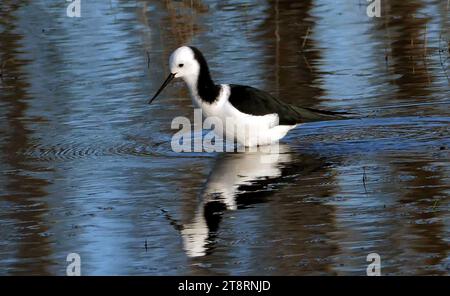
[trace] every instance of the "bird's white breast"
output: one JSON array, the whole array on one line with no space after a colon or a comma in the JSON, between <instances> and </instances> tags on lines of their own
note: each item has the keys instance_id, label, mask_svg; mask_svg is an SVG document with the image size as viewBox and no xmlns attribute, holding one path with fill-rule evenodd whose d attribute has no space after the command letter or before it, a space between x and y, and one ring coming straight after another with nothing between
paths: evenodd
<instances>
[{"instance_id":1,"label":"bird's white breast","mask_svg":"<svg viewBox=\"0 0 450 296\"><path fill-rule=\"evenodd\" d=\"M201 108L205 117L215 117L222 120L223 132L220 136L226 135L227 139L234 139L246 146L266 145L274 142L285 136L287 132L295 126L278 126L279 119L278 114L274 113L261 116L257 116L241 112L229 102L230 92L230 86L227 84L222 84L218 98L213 103L209 103L202 100L195 91L191 91L192 98L195 105ZM233 127L231 130L229 127Z\"/></svg>"}]
</instances>

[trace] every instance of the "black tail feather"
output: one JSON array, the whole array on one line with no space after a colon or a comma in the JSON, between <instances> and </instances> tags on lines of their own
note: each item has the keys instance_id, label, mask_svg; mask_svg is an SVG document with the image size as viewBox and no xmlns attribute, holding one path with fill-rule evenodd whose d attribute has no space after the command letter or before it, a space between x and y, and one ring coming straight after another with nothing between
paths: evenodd
<instances>
[{"instance_id":1,"label":"black tail feather","mask_svg":"<svg viewBox=\"0 0 450 296\"><path fill-rule=\"evenodd\" d=\"M298 115L298 123L318 121L337 120L356 118L351 116L357 114L345 112L338 112L325 110L321 110L312 108L304 107L300 107L292 105L289 105L291 109L295 111Z\"/></svg>"}]
</instances>

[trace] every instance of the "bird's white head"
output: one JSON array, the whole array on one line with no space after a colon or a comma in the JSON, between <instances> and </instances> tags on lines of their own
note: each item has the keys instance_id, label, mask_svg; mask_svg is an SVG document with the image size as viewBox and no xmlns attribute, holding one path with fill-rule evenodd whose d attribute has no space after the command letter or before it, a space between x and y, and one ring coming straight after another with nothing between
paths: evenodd
<instances>
[{"instance_id":1,"label":"bird's white head","mask_svg":"<svg viewBox=\"0 0 450 296\"><path fill-rule=\"evenodd\" d=\"M170 74L156 93L149 102L150 104L168 84L175 78L182 78L188 86L191 92L196 92L203 98L214 100L217 97L218 89L211 78L206 60L198 49L194 47L182 46L177 49L171 54L169 62Z\"/></svg>"},{"instance_id":2,"label":"bird's white head","mask_svg":"<svg viewBox=\"0 0 450 296\"><path fill-rule=\"evenodd\" d=\"M175 78L182 78L188 84L195 83L198 78L200 70L200 65L195 57L195 53L189 46L180 47L173 52L170 57L169 64L171 73L173 74Z\"/></svg>"}]
</instances>

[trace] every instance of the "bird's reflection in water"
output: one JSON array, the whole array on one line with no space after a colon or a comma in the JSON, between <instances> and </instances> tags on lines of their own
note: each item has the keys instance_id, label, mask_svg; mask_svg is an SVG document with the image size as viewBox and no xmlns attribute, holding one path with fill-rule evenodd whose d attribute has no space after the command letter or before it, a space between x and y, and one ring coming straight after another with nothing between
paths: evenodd
<instances>
[{"instance_id":1,"label":"bird's reflection in water","mask_svg":"<svg viewBox=\"0 0 450 296\"><path fill-rule=\"evenodd\" d=\"M265 201L267 197L277 192L284 185L325 166L325 161L314 155L296 154L287 145L278 145L278 152L263 152L225 153L219 157L203 189L201 201L191 222L178 227L181 233L184 249L189 257L195 257L204 256L212 252L220 223L226 210L234 210Z\"/></svg>"}]
</instances>

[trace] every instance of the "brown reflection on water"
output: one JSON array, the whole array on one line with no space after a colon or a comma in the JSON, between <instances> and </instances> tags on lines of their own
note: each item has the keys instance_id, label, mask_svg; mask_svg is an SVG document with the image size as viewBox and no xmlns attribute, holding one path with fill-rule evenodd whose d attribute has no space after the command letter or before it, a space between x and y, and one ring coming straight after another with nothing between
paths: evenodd
<instances>
[{"instance_id":1,"label":"brown reflection on water","mask_svg":"<svg viewBox=\"0 0 450 296\"><path fill-rule=\"evenodd\" d=\"M317 84L318 74L315 66L320 57L320 51L316 47L315 41L311 37L314 31L315 19L310 13L314 1L292 1L274 0L268 2L267 16L261 27L264 33L261 37L264 41L265 45L265 50L267 58L265 62L267 66L266 86L274 90L274 94L287 102L301 104L307 106L313 106L317 104L319 98L322 93L322 89Z\"/></svg>"},{"instance_id":2,"label":"brown reflection on water","mask_svg":"<svg viewBox=\"0 0 450 296\"><path fill-rule=\"evenodd\" d=\"M432 55L436 53L436 49L430 48L427 42L427 28L431 16L422 15L420 10L425 4L421 1L409 1L406 3L403 1L389 1L387 5L387 13L390 17L385 17L385 24L392 33L390 46L392 59L388 63L393 68L393 72L399 76L394 82L399 87L395 97L398 99L408 99L412 97L417 97L423 99L430 94L430 90L428 86L432 83L433 77L428 68L428 54Z\"/></svg>"},{"instance_id":3,"label":"brown reflection on water","mask_svg":"<svg viewBox=\"0 0 450 296\"><path fill-rule=\"evenodd\" d=\"M9 239L10 243L2 242L3 255L12 259L8 265L2 264L2 272L13 274L49 274L48 265L52 263L48 258L52 251L49 240L45 235L49 228L43 217L48 213L48 207L44 197L48 195L44 187L51 183L47 180L34 177L30 172L39 172L42 168L33 164L31 159L23 157L19 152L28 149L32 133L26 123L37 119L27 118L28 101L27 90L28 84L22 69L27 61L16 56L20 49L19 41L23 37L14 33L15 29L14 14L22 5L26 5L26 1L6 1L2 3L1 19L0 24L3 30L0 34L0 59L2 67L1 90L2 113L1 130L1 163L2 172L6 177L6 183L0 192L1 201L7 204L7 212L1 212L0 217L9 222L2 226L3 230L2 240Z\"/></svg>"},{"instance_id":4,"label":"brown reflection on water","mask_svg":"<svg viewBox=\"0 0 450 296\"><path fill-rule=\"evenodd\" d=\"M201 31L201 25L198 19L197 15L208 12L208 7L199 0L191 1L190 0L176 1L164 0L164 5L167 12L167 17L163 21L163 22L172 24L167 29L171 30L169 34L166 30L163 30L163 35L175 37L176 44L188 44L192 42L193 37Z\"/></svg>"},{"instance_id":5,"label":"brown reflection on water","mask_svg":"<svg viewBox=\"0 0 450 296\"><path fill-rule=\"evenodd\" d=\"M413 222L404 225L409 229L405 230L414 241L411 245L414 252L420 254L425 250L430 253L430 256L421 260L421 267L420 274L425 275L431 273L426 266L444 266L448 255L446 249L449 245L446 241L446 234L447 232L445 223L448 199L446 199L450 186L442 181L447 177L440 165L427 161L420 161L414 165L406 164L399 167L397 173L401 175L409 176L409 180L405 181L405 193L400 201L403 204L413 208L408 213L409 217ZM445 271L434 271L435 274L445 275Z\"/></svg>"},{"instance_id":6,"label":"brown reflection on water","mask_svg":"<svg viewBox=\"0 0 450 296\"><path fill-rule=\"evenodd\" d=\"M397 192L398 198L395 213L397 217L384 235L391 245L396 247L391 250L386 250L385 254L390 253L390 257L403 257L401 266L393 265L385 271L387 275L405 268L405 274L446 274L445 268L448 264L447 260L448 252L445 237L449 236L445 223L448 208L447 199L449 190L448 177L445 167L440 162L446 154L446 153L434 159L427 158L414 162L402 158L394 161L392 156L386 155L379 160L381 166L389 167L391 178L398 188ZM442 98L448 98L448 86L439 91L438 85L446 80L444 69L438 64L441 38L446 39L446 28L436 28L432 21L433 17L425 12L434 5L439 6L435 3L424 1L389 1L383 6L384 16L378 20L377 30L373 33L378 40L384 44L384 48L378 47L385 52L386 68L386 74L392 77L391 83L395 86L395 90L389 98L391 104L395 100L406 102L429 102L430 95L438 100ZM447 107L438 105L420 106L421 113L425 111L447 114ZM399 114L411 112L408 108L390 111ZM426 249L431 254L423 259L419 254ZM448 134L448 129L444 128L445 132L439 129L435 132L441 135ZM386 182L384 190L391 191L390 184ZM418 262L421 267L413 272L411 271ZM441 268L430 272L430 266L437 266ZM404 238L400 240L399 235L406 234ZM443 17L444 23L447 18Z\"/></svg>"}]
</instances>

